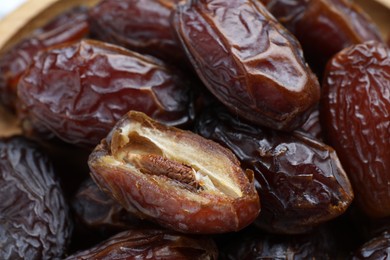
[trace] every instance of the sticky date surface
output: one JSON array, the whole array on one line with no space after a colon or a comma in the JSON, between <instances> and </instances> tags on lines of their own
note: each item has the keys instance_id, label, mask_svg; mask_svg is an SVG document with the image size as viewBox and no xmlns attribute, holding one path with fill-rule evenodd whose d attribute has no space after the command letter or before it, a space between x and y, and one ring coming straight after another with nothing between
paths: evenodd
<instances>
[{"instance_id":1,"label":"sticky date surface","mask_svg":"<svg viewBox=\"0 0 390 260\"><path fill-rule=\"evenodd\" d=\"M260 2L251 0L228 1L220 0L194 0L178 6L173 16L173 24L181 43L197 73L211 92L232 111L251 122L277 129L291 130L299 126L307 117L309 111L319 98L319 86L318 81L305 63L299 43L286 29L279 24Z\"/></svg>"},{"instance_id":2,"label":"sticky date surface","mask_svg":"<svg viewBox=\"0 0 390 260\"><path fill-rule=\"evenodd\" d=\"M72 226L68 214L68 209L58 182L54 178L54 170L47 156L39 150L37 146L21 136L12 138L0 140L0 198L0 259L51 259L60 258L64 253L70 237Z\"/></svg>"},{"instance_id":3,"label":"sticky date surface","mask_svg":"<svg viewBox=\"0 0 390 260\"><path fill-rule=\"evenodd\" d=\"M164 259L203 259L218 260L218 252L215 243L211 238L201 237L195 237L163 229L136 229L134 228L120 233L92 248L75 254L66 258L67 260L76 259Z\"/></svg>"},{"instance_id":4,"label":"sticky date surface","mask_svg":"<svg viewBox=\"0 0 390 260\"><path fill-rule=\"evenodd\" d=\"M56 45L79 40L84 37L89 33L89 25L87 21L88 17L86 8L81 7L77 7L61 14L41 28L38 28L32 35L18 43L0 57L0 101L5 105L12 110L14 110L16 106L16 99L17 85L20 78L32 62L35 55L39 52L45 49Z\"/></svg>"},{"instance_id":5,"label":"sticky date surface","mask_svg":"<svg viewBox=\"0 0 390 260\"><path fill-rule=\"evenodd\" d=\"M129 211L142 218L152 220L166 227L183 232L194 233L219 233L239 230L254 221L260 210L259 198L255 190L253 180L253 173L249 171L245 174L240 167L238 160L230 151L214 142L207 140L196 134L160 124L140 112L129 111L116 125L106 139L101 142L92 153L89 160L89 164L93 178L99 186Z\"/></svg>"},{"instance_id":6,"label":"sticky date surface","mask_svg":"<svg viewBox=\"0 0 390 260\"><path fill-rule=\"evenodd\" d=\"M381 217L390 216L390 189L389 185L390 177L390 65L390 49L385 45L373 41L347 48L333 57L328 64L324 78L324 94L321 101L321 122L328 141L335 149L353 185L357 202L365 213L371 216Z\"/></svg>"},{"instance_id":7,"label":"sticky date surface","mask_svg":"<svg viewBox=\"0 0 390 260\"><path fill-rule=\"evenodd\" d=\"M97 6L93 7L90 12L91 31L94 36L103 41L110 42L126 47L126 48L153 55L166 61L179 60L184 60L185 56L181 50L170 24L170 14L179 0L106 0L100 2Z\"/></svg>"},{"instance_id":8,"label":"sticky date surface","mask_svg":"<svg viewBox=\"0 0 390 260\"><path fill-rule=\"evenodd\" d=\"M174 125L186 124L189 120L189 105L190 101L189 86L185 80L159 60L144 56L113 45L91 40L83 40L79 43L69 44L44 52L37 56L33 64L21 80L17 90L20 101L20 117L24 122L23 126L26 133L33 131L42 132L51 132L61 139L67 142L84 146L93 147L108 133L115 123L120 118L131 109L142 111L163 123Z\"/></svg>"},{"instance_id":9,"label":"sticky date surface","mask_svg":"<svg viewBox=\"0 0 390 260\"><path fill-rule=\"evenodd\" d=\"M262 200L262 210L255 223L262 228L274 233L299 233L306 232L319 224L343 214L353 199L353 192L349 181L333 149L330 147L301 134L297 133L288 134L251 125L230 114L224 109L213 108L206 111L197 122L197 132L205 137L216 141L232 150L241 162L243 168L254 170L256 181L256 188Z\"/></svg>"}]
</instances>

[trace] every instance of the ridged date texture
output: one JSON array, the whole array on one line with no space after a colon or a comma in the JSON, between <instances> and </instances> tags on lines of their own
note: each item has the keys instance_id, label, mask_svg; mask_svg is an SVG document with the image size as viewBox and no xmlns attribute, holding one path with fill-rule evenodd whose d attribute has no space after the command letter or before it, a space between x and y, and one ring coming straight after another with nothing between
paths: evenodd
<instances>
[{"instance_id":1,"label":"ridged date texture","mask_svg":"<svg viewBox=\"0 0 390 260\"><path fill-rule=\"evenodd\" d=\"M34 63L21 79L18 88L18 95L20 102L19 116L23 122L23 126L26 133L35 132L51 132L64 141L86 147L94 147L104 138L117 121L127 112L132 109L144 112L155 119L170 125L179 125L187 123L190 119L189 111L190 101L190 86L186 80L159 60L141 55L110 44L89 40L83 40L77 43L64 45L60 48L51 49L36 56Z\"/></svg>"},{"instance_id":2,"label":"ridged date texture","mask_svg":"<svg viewBox=\"0 0 390 260\"><path fill-rule=\"evenodd\" d=\"M254 221L259 213L260 209L259 197L255 190L252 171L243 172L237 158L227 149L212 141L206 139L189 131L163 125L137 111L130 111L116 124L110 133L95 149L90 156L89 161L92 177L102 190L106 192L129 211L141 218L153 221L165 227L182 232L191 233L222 233L240 230Z\"/></svg>"},{"instance_id":3,"label":"ridged date texture","mask_svg":"<svg viewBox=\"0 0 390 260\"><path fill-rule=\"evenodd\" d=\"M72 225L68 213L68 209L58 182L54 178L54 170L47 156L39 150L38 146L22 137L13 138L0 140L0 210L0 259L58 259L64 254L71 235Z\"/></svg>"},{"instance_id":4,"label":"ridged date texture","mask_svg":"<svg viewBox=\"0 0 390 260\"><path fill-rule=\"evenodd\" d=\"M389 231L386 231L381 234L374 237L365 243L356 250L351 258L352 260L375 259L388 259L390 256L390 236Z\"/></svg>"},{"instance_id":5,"label":"ridged date texture","mask_svg":"<svg viewBox=\"0 0 390 260\"><path fill-rule=\"evenodd\" d=\"M16 105L16 96L18 81L22 75L33 61L34 56L40 51L56 45L79 40L84 37L89 33L89 29L87 9L82 7L77 7L61 14L41 28L38 28L32 35L18 43L0 57L0 101L10 109L15 111Z\"/></svg>"},{"instance_id":6,"label":"ridged date texture","mask_svg":"<svg viewBox=\"0 0 390 260\"><path fill-rule=\"evenodd\" d=\"M197 132L203 136L218 142L232 150L241 162L243 169L247 168L254 171L256 180L256 187L262 202L262 210L255 223L259 227L273 233L300 233L307 232L315 226L335 218L345 212L353 198L353 192L349 181L340 163L334 150L330 147L296 132L289 134L247 124L228 113L225 109L212 108L202 115L196 125Z\"/></svg>"},{"instance_id":7,"label":"ridged date texture","mask_svg":"<svg viewBox=\"0 0 390 260\"><path fill-rule=\"evenodd\" d=\"M328 60L336 53L349 46L371 40L383 41L378 29L371 19L357 4L347 0L260 0L275 17L291 32L295 35L302 45L305 56L310 64L317 72L322 73Z\"/></svg>"},{"instance_id":8,"label":"ridged date texture","mask_svg":"<svg viewBox=\"0 0 390 260\"><path fill-rule=\"evenodd\" d=\"M129 49L159 57L165 61L181 61L185 60L185 55L178 42L171 27L170 20L170 14L179 0L106 0L101 2L90 10L89 17L90 15L91 32L93 36L100 40L117 44L125 47Z\"/></svg>"},{"instance_id":9,"label":"ridged date texture","mask_svg":"<svg viewBox=\"0 0 390 260\"><path fill-rule=\"evenodd\" d=\"M305 62L302 53L301 47L294 37L271 15L259 1L249 0L230 1L218 0L194 0L178 5L173 15L173 24L181 43L197 73L209 90L227 107L241 117L259 125L263 125L276 129L291 130L296 128L305 121L311 109L319 99L319 85L318 81Z\"/></svg>"},{"instance_id":10,"label":"ridged date texture","mask_svg":"<svg viewBox=\"0 0 390 260\"><path fill-rule=\"evenodd\" d=\"M383 44L371 41L364 44L355 45L340 52L331 59L327 66L324 78L323 89L323 94L321 102L321 120L327 142L336 150L341 162L351 181L355 192L357 203L366 214L373 217L381 217L390 216L390 113L390 49Z\"/></svg>"},{"instance_id":11,"label":"ridged date texture","mask_svg":"<svg viewBox=\"0 0 390 260\"><path fill-rule=\"evenodd\" d=\"M67 260L98 259L181 259L218 260L218 251L214 242L211 238L203 237L195 237L163 229L133 229L122 232L116 235L94 247L84 251L79 252L67 258Z\"/></svg>"}]
</instances>

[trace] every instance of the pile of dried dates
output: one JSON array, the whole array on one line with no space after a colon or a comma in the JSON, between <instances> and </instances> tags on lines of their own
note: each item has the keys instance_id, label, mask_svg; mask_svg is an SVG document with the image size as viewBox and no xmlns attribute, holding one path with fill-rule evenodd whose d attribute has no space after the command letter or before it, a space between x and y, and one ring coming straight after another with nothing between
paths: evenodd
<instances>
[{"instance_id":1,"label":"pile of dried dates","mask_svg":"<svg viewBox=\"0 0 390 260\"><path fill-rule=\"evenodd\" d=\"M0 138L0 259L388 259L390 255L390 48L364 10L347 0L104 0L90 8L81 6L65 11L2 54L0 58L0 102L19 122L22 135Z\"/></svg>"}]
</instances>

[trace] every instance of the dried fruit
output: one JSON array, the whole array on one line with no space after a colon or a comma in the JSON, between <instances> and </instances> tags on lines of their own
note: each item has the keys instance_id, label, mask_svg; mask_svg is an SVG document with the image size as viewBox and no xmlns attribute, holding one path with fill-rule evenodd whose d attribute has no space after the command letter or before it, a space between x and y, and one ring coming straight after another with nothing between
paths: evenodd
<instances>
[{"instance_id":1,"label":"dried fruit","mask_svg":"<svg viewBox=\"0 0 390 260\"><path fill-rule=\"evenodd\" d=\"M182 234L172 231L160 229L131 229L120 233L92 248L75 254L66 258L67 260L76 259L164 259L205 259L216 260L218 257L218 251L212 239L204 237L198 237Z\"/></svg>"},{"instance_id":2,"label":"dried fruit","mask_svg":"<svg viewBox=\"0 0 390 260\"><path fill-rule=\"evenodd\" d=\"M365 42L371 40L383 41L379 32L379 30L367 14L352 1L342 0L260 0L275 17L291 32L295 35L302 45L305 55L312 67L316 69L321 74L327 62L334 54L351 45Z\"/></svg>"},{"instance_id":3,"label":"dried fruit","mask_svg":"<svg viewBox=\"0 0 390 260\"><path fill-rule=\"evenodd\" d=\"M262 210L255 224L261 228L274 233L301 233L309 231L315 226L335 218L345 212L353 198L353 192L349 181L340 163L334 150L330 147L309 137L296 132L292 133L284 133L252 125L238 119L220 108L211 108L201 116L197 123L197 132L203 136L221 144L233 151L240 161L243 168L254 170L256 181L255 185L262 201Z\"/></svg>"},{"instance_id":4,"label":"dried fruit","mask_svg":"<svg viewBox=\"0 0 390 260\"><path fill-rule=\"evenodd\" d=\"M64 253L70 237L72 228L68 213L68 208L59 185L54 176L54 171L48 156L41 151L37 145L22 137L0 139L0 198L0 259L51 259L60 258Z\"/></svg>"},{"instance_id":5,"label":"dried fruit","mask_svg":"<svg viewBox=\"0 0 390 260\"><path fill-rule=\"evenodd\" d=\"M102 189L107 192L129 211L143 218L152 220L166 227L183 232L194 233L220 233L239 230L248 225L257 217L260 209L259 198L254 187L252 172L243 172L236 157L227 149L194 133L163 125L153 120L142 113L130 110L116 125L108 136L95 149L90 156L89 163L93 178Z\"/></svg>"},{"instance_id":6,"label":"dried fruit","mask_svg":"<svg viewBox=\"0 0 390 260\"><path fill-rule=\"evenodd\" d=\"M180 45L177 41L171 28L169 17L175 5L180 0L106 0L101 2L90 10L90 15L91 31L94 36L103 41L114 43L139 52L149 54L161 58L166 61L183 61L185 57L184 51L181 51Z\"/></svg>"},{"instance_id":7,"label":"dried fruit","mask_svg":"<svg viewBox=\"0 0 390 260\"><path fill-rule=\"evenodd\" d=\"M381 234L371 239L365 243L359 248L355 251L351 259L355 260L360 259L388 259L390 256L390 235L388 231L386 231Z\"/></svg>"},{"instance_id":8,"label":"dried fruit","mask_svg":"<svg viewBox=\"0 0 390 260\"><path fill-rule=\"evenodd\" d=\"M322 129L320 121L320 114L319 109L317 106L310 114L307 120L306 121L298 130L310 135L318 140L322 140Z\"/></svg>"},{"instance_id":9,"label":"dried fruit","mask_svg":"<svg viewBox=\"0 0 390 260\"><path fill-rule=\"evenodd\" d=\"M16 98L17 86L20 78L32 62L35 55L39 52L49 47L52 47L61 44L78 40L86 36L89 32L87 9L82 7L77 7L61 14L57 17L41 28L37 29L31 36L21 41L5 53L0 58L0 101L13 111L16 107Z\"/></svg>"},{"instance_id":10,"label":"dried fruit","mask_svg":"<svg viewBox=\"0 0 390 260\"><path fill-rule=\"evenodd\" d=\"M321 120L326 138L330 145L335 148L342 164L352 183L357 203L366 214L373 217L381 217L390 216L390 166L390 49L383 44L371 41L366 43L353 46L340 52L331 59L327 66L324 78L323 93L321 104Z\"/></svg>"},{"instance_id":11,"label":"dried fruit","mask_svg":"<svg viewBox=\"0 0 390 260\"><path fill-rule=\"evenodd\" d=\"M296 128L305 121L312 108L319 99L319 86L318 81L305 62L302 53L300 45L288 31L278 23L259 1L251 0L228 1L220 0L194 0L178 5L173 16L173 23L181 43L197 73L209 90L234 113L254 123L267 126L276 129L291 130Z\"/></svg>"},{"instance_id":12,"label":"dried fruit","mask_svg":"<svg viewBox=\"0 0 390 260\"><path fill-rule=\"evenodd\" d=\"M91 40L83 40L78 43L64 45L60 48L55 48L39 54L30 68L20 81L18 88L18 94L20 101L20 116L26 133L32 132L45 133L50 132L66 142L88 147L95 147L125 113L132 109L144 112L155 119L170 125L179 125L187 123L191 120L190 111L190 86L186 80L159 60L144 56L113 45Z\"/></svg>"}]
</instances>

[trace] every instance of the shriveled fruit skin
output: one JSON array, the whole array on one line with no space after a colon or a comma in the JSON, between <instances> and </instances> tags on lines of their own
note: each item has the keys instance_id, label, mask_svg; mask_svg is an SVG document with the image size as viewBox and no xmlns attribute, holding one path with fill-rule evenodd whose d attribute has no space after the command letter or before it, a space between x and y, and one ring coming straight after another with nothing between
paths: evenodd
<instances>
[{"instance_id":1,"label":"shriveled fruit skin","mask_svg":"<svg viewBox=\"0 0 390 260\"><path fill-rule=\"evenodd\" d=\"M208 237L186 235L173 231L156 228L154 229L139 229L133 228L126 231L122 232L85 251L78 252L65 259L69 260L78 259L151 259L181 259L218 260L218 250L213 240Z\"/></svg>"},{"instance_id":2,"label":"shriveled fruit skin","mask_svg":"<svg viewBox=\"0 0 390 260\"><path fill-rule=\"evenodd\" d=\"M352 257L351 258L352 260L367 259L388 259L390 256L390 236L389 231L386 231L372 238L368 241L362 245L354 252Z\"/></svg>"},{"instance_id":3,"label":"shriveled fruit skin","mask_svg":"<svg viewBox=\"0 0 390 260\"><path fill-rule=\"evenodd\" d=\"M64 45L60 48L55 48L39 54L27 72L21 79L18 86L18 96L20 101L19 116L23 122L23 126L26 133L32 132L42 133L49 132L66 142L90 148L95 147L121 117L131 109L142 111L157 120L170 125L180 125L190 122L190 87L188 82L175 71L159 60L132 52L114 45L92 40L83 40L77 43Z\"/></svg>"},{"instance_id":4,"label":"shriveled fruit skin","mask_svg":"<svg viewBox=\"0 0 390 260\"><path fill-rule=\"evenodd\" d=\"M318 102L320 92L318 80L307 65L303 57L301 48L298 42L266 9L259 1L251 0L226 1L222 0L193 0L178 5L173 15L173 25L190 61L201 79L206 86L222 103L239 116L256 124L288 131L296 128L304 122L314 105Z\"/></svg>"},{"instance_id":5,"label":"shriveled fruit skin","mask_svg":"<svg viewBox=\"0 0 390 260\"><path fill-rule=\"evenodd\" d=\"M349 177L353 186L357 203L366 214L373 217L381 217L390 216L390 97L390 49L383 44L372 41L362 44L352 46L340 52L331 59L327 66L323 86L323 94L321 102L321 120L327 142L336 150L341 162Z\"/></svg>"},{"instance_id":6,"label":"shriveled fruit skin","mask_svg":"<svg viewBox=\"0 0 390 260\"><path fill-rule=\"evenodd\" d=\"M353 193L351 185L333 149L323 143L297 132L285 133L252 125L239 119L220 108L213 108L207 110L199 119L196 125L196 132L223 145L233 151L240 161L243 167L254 171L256 181L255 185L262 202L262 209L255 223L259 227L273 233L281 233L294 234L307 232L320 224L335 218L344 213L352 201Z\"/></svg>"},{"instance_id":7,"label":"shriveled fruit skin","mask_svg":"<svg viewBox=\"0 0 390 260\"><path fill-rule=\"evenodd\" d=\"M60 259L64 254L71 235L72 227L68 212L68 208L59 185L54 176L54 171L48 156L41 151L37 145L22 137L15 137L0 140L0 210L0 259Z\"/></svg>"},{"instance_id":8,"label":"shriveled fruit skin","mask_svg":"<svg viewBox=\"0 0 390 260\"><path fill-rule=\"evenodd\" d=\"M252 172L245 172L240 168L240 164L232 152L216 143L191 132L163 125L153 120L142 113L130 110L116 125L111 132L95 149L90 156L89 165L93 179L100 187L128 210L141 218L148 219L168 228L189 233L222 233L241 229L253 222L256 218L260 210L260 203L254 185Z\"/></svg>"},{"instance_id":9,"label":"shriveled fruit skin","mask_svg":"<svg viewBox=\"0 0 390 260\"><path fill-rule=\"evenodd\" d=\"M175 36L170 24L170 14L179 0L106 0L101 2L90 10L90 16L91 32L93 36L100 40L117 44L139 52L153 55L169 62L181 61L185 60L185 55L180 46Z\"/></svg>"},{"instance_id":10,"label":"shriveled fruit skin","mask_svg":"<svg viewBox=\"0 0 390 260\"><path fill-rule=\"evenodd\" d=\"M41 28L38 28L32 35L18 43L0 57L0 101L11 110L15 110L17 100L16 96L18 82L20 78L32 62L35 55L39 52L53 46L65 43L77 41L88 35L89 29L87 9L82 7L77 7L61 14Z\"/></svg>"},{"instance_id":11,"label":"shriveled fruit skin","mask_svg":"<svg viewBox=\"0 0 390 260\"><path fill-rule=\"evenodd\" d=\"M336 53L349 46L371 40L383 41L378 28L367 14L357 4L352 1L344 0L260 0L275 17L291 32L295 35L302 45L306 59L308 60L311 66L317 70L317 72L322 73L328 60Z\"/></svg>"}]
</instances>

